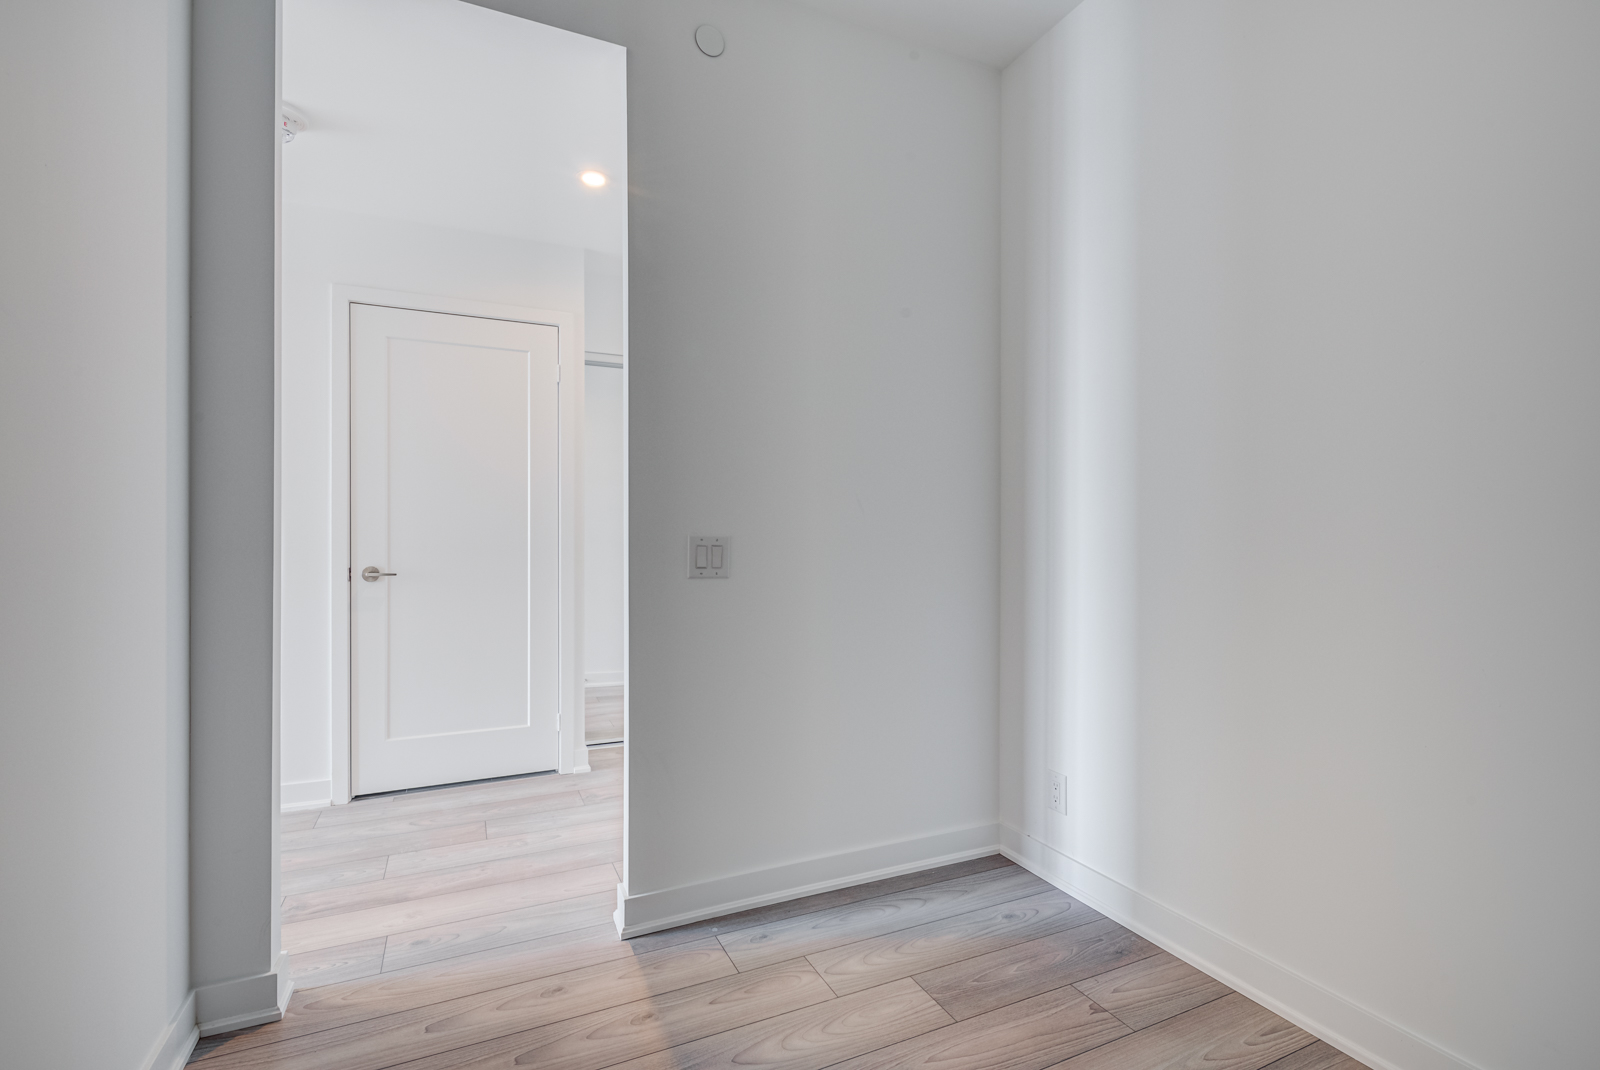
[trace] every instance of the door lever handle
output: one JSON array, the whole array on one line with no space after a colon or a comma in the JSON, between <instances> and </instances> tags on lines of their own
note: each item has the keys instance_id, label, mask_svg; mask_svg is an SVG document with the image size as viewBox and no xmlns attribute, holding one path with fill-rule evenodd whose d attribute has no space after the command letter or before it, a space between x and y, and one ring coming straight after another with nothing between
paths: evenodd
<instances>
[{"instance_id":1,"label":"door lever handle","mask_svg":"<svg viewBox=\"0 0 1600 1070\"><path fill-rule=\"evenodd\" d=\"M368 582L376 582L380 577L393 576L399 575L393 572L383 572L376 566L367 566L362 573L362 578Z\"/></svg>"}]
</instances>

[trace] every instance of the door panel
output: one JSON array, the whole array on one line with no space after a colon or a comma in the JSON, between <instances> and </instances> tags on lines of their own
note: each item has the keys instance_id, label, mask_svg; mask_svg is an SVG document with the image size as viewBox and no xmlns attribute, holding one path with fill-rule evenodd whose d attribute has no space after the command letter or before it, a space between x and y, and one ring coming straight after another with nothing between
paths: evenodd
<instances>
[{"instance_id":1,"label":"door panel","mask_svg":"<svg viewBox=\"0 0 1600 1070\"><path fill-rule=\"evenodd\" d=\"M559 672L557 333L555 327L355 304L352 308L352 631L355 792L366 793L551 769L557 765ZM390 575L369 582L360 575L368 566Z\"/></svg>"}]
</instances>

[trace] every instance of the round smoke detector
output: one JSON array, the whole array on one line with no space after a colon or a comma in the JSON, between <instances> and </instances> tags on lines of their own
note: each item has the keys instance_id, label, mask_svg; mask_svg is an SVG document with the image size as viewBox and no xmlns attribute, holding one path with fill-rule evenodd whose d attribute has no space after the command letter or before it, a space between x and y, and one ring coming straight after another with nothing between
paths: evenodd
<instances>
[{"instance_id":1,"label":"round smoke detector","mask_svg":"<svg viewBox=\"0 0 1600 1070\"><path fill-rule=\"evenodd\" d=\"M709 24L705 24L698 27L695 32L695 41L700 50L707 56L714 58L722 55L725 49L725 37L719 29Z\"/></svg>"}]
</instances>

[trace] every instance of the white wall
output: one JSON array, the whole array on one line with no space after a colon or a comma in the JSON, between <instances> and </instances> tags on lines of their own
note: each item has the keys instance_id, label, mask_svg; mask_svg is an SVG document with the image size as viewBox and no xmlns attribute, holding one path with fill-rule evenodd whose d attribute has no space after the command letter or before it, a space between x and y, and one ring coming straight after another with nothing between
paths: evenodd
<instances>
[{"instance_id":1,"label":"white wall","mask_svg":"<svg viewBox=\"0 0 1600 1070\"><path fill-rule=\"evenodd\" d=\"M1600 874L1600 556L1600 301L1600 8L1578 4L1424 0L1332 4L1089 0L1006 72L1006 527L1004 813L1013 850L1379 1067L1587 1068L1600 1048L1593 889ZM1070 774L1068 816L1044 808L1047 768Z\"/></svg>"},{"instance_id":2,"label":"white wall","mask_svg":"<svg viewBox=\"0 0 1600 1070\"><path fill-rule=\"evenodd\" d=\"M620 362L625 352L625 258L619 254L613 254L586 248L584 256L585 286L585 345L591 356Z\"/></svg>"},{"instance_id":3,"label":"white wall","mask_svg":"<svg viewBox=\"0 0 1600 1070\"><path fill-rule=\"evenodd\" d=\"M621 683L624 676L625 585L626 385L622 368L587 366L585 393L584 517L585 544L584 649L586 682L598 686ZM589 361L622 365L625 352L625 261L623 256L585 250L585 344Z\"/></svg>"},{"instance_id":4,"label":"white wall","mask_svg":"<svg viewBox=\"0 0 1600 1070\"><path fill-rule=\"evenodd\" d=\"M623 369L593 365L585 367L584 492L585 585L584 589L585 679L590 686L622 684L624 667L624 488L626 479L624 374Z\"/></svg>"},{"instance_id":5,"label":"white wall","mask_svg":"<svg viewBox=\"0 0 1600 1070\"><path fill-rule=\"evenodd\" d=\"M331 542L331 417L330 285L345 284L583 314L584 304L584 252L580 249L365 216L289 201L283 209L282 422L283 537L281 686L283 804L290 806L327 801L331 777L330 746L333 702L330 651L334 588L344 586L343 565Z\"/></svg>"},{"instance_id":6,"label":"white wall","mask_svg":"<svg viewBox=\"0 0 1600 1070\"><path fill-rule=\"evenodd\" d=\"M624 44L629 50L630 225L629 424L630 591L627 924L712 909L743 895L763 896L994 843L998 472L998 76L994 71L844 25L782 3L500 1L493 6ZM733 577L723 582L685 578L686 537L696 532L734 537ZM699 22L719 25L729 43L721 59L707 59L692 44Z\"/></svg>"},{"instance_id":7,"label":"white wall","mask_svg":"<svg viewBox=\"0 0 1600 1070\"><path fill-rule=\"evenodd\" d=\"M188 5L160 0L6 5L0 13L0 96L15 103L0 194L0 530L0 829L0 1061L8 1066L137 1067L188 1039L193 1029L188 957L186 460Z\"/></svg>"}]
</instances>

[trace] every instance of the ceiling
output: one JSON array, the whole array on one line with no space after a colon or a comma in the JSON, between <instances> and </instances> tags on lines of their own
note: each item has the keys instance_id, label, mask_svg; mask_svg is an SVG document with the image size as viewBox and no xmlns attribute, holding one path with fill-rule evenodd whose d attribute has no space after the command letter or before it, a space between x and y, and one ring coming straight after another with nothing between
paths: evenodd
<instances>
[{"instance_id":1,"label":"ceiling","mask_svg":"<svg viewBox=\"0 0 1600 1070\"><path fill-rule=\"evenodd\" d=\"M625 50L618 46L454 0L285 0L283 7L283 98L306 117L310 128L283 148L283 200L621 254L626 231L626 125ZM612 178L602 190L587 189L577 176L593 168Z\"/></svg>"},{"instance_id":2,"label":"ceiling","mask_svg":"<svg viewBox=\"0 0 1600 1070\"><path fill-rule=\"evenodd\" d=\"M797 4L846 21L996 67L1004 67L1079 4L1082 0L791 0Z\"/></svg>"},{"instance_id":3,"label":"ceiling","mask_svg":"<svg viewBox=\"0 0 1600 1070\"><path fill-rule=\"evenodd\" d=\"M306 115L310 128L283 150L283 200L621 254L626 241L626 51L619 46L456 0L283 0L283 93L286 103ZM998 67L1007 64L1081 0L792 0L810 9L912 42ZM587 169L601 170L613 181L596 192L576 179Z\"/></svg>"}]
</instances>

